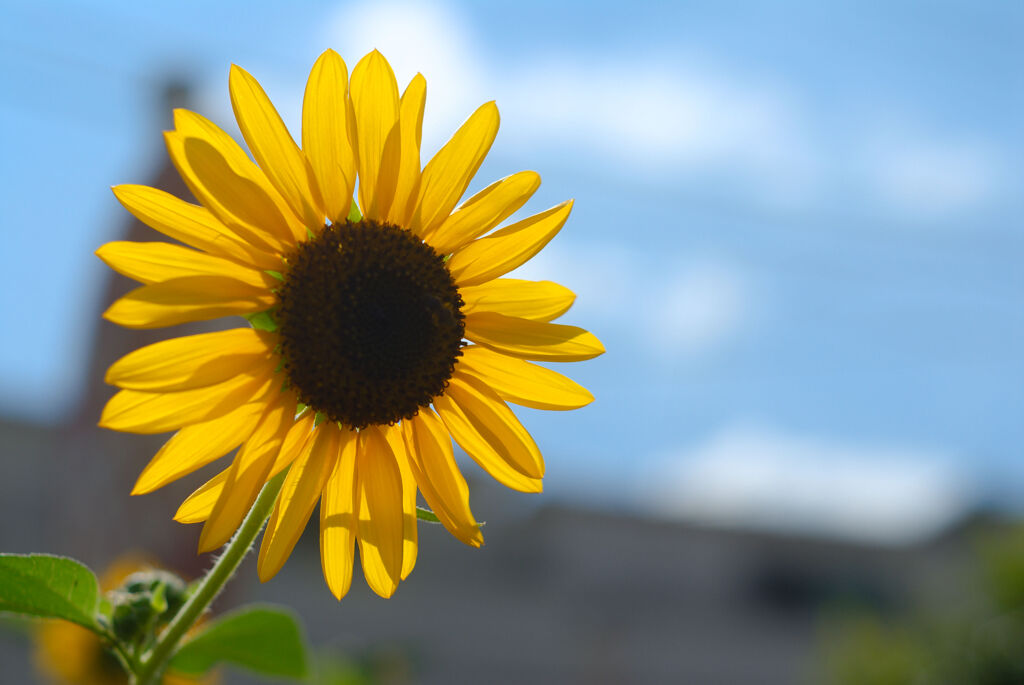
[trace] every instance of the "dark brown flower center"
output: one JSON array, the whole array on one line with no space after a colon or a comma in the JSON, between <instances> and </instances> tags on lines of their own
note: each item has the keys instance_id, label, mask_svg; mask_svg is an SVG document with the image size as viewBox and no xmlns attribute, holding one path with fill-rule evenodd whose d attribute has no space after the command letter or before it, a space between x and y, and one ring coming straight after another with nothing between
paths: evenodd
<instances>
[{"instance_id":1,"label":"dark brown flower center","mask_svg":"<svg viewBox=\"0 0 1024 685\"><path fill-rule=\"evenodd\" d=\"M463 302L442 257L407 230L389 224L364 220L331 225L288 255L288 269L279 292L280 306L276 315L285 370L301 401L332 420L352 428L392 423L413 416L444 391L462 347L464 328Z\"/></svg>"}]
</instances>

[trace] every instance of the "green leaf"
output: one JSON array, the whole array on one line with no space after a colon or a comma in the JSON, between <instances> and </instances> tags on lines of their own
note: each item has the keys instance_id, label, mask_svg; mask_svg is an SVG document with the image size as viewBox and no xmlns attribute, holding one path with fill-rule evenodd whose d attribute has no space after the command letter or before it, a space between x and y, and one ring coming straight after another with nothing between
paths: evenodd
<instances>
[{"instance_id":1,"label":"green leaf","mask_svg":"<svg viewBox=\"0 0 1024 685\"><path fill-rule=\"evenodd\" d=\"M96 617L99 606L99 590L97 578L89 568L72 559L49 555L24 555L0 554L0 611L49 618L61 618L78 624L95 631L99 630Z\"/></svg>"},{"instance_id":2,"label":"green leaf","mask_svg":"<svg viewBox=\"0 0 1024 685\"><path fill-rule=\"evenodd\" d=\"M254 314L244 316L255 329L271 332L276 331L278 327L276 322L268 310Z\"/></svg>"},{"instance_id":3,"label":"green leaf","mask_svg":"<svg viewBox=\"0 0 1024 685\"><path fill-rule=\"evenodd\" d=\"M357 222L362 219L362 215L355 199L353 199L347 218L348 221L353 222Z\"/></svg>"},{"instance_id":4,"label":"green leaf","mask_svg":"<svg viewBox=\"0 0 1024 685\"><path fill-rule=\"evenodd\" d=\"M440 520L433 512L426 508L417 506L417 517L418 519L434 523L440 523Z\"/></svg>"},{"instance_id":5,"label":"green leaf","mask_svg":"<svg viewBox=\"0 0 1024 685\"><path fill-rule=\"evenodd\" d=\"M307 672L307 654L300 627L291 613L271 606L249 606L225 615L204 628L200 633L183 645L169 663L171 670L187 675L200 676L220 662L228 662L264 675L298 679L304 678Z\"/></svg>"}]
</instances>

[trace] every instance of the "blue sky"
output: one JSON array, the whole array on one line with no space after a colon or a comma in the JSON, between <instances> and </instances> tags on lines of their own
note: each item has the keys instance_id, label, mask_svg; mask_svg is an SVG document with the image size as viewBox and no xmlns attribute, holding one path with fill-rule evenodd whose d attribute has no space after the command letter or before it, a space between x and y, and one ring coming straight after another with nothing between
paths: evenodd
<instances>
[{"instance_id":1,"label":"blue sky","mask_svg":"<svg viewBox=\"0 0 1024 685\"><path fill-rule=\"evenodd\" d=\"M6 150L1 157L8 284L2 295L7 334L0 342L0 406L5 413L45 422L68 410L80 386L104 271L91 252L118 231L124 216L106 187L121 182L145 182L162 157L156 90L167 74L183 74L196 81L198 110L231 128L226 73L234 61L262 81L295 133L307 70L321 50L333 46L351 64L378 46L405 81L419 69L429 81L423 148L432 153L480 102L497 99L503 129L473 188L526 167L538 170L545 182L527 209L541 210L571 196L578 202L566 230L522 273L563 282L580 296L567 320L598 332L609 352L571 370L599 399L591 407L569 414L522 412L549 459L548 492L716 521L822 528L825 532L897 539L934 526L979 496L1011 504L1024 484L1024 306L1023 80L1019 39L1024 26L1024 6L1017 3L827 3L790 1L756 3L394 3L7 3L0 11L0 114Z\"/></svg>"}]
</instances>

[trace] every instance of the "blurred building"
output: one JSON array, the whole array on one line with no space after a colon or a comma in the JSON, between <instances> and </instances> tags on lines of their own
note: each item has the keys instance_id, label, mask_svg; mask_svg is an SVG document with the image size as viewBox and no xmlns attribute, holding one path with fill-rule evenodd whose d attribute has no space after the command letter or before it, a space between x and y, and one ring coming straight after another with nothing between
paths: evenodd
<instances>
[{"instance_id":1,"label":"blurred building","mask_svg":"<svg viewBox=\"0 0 1024 685\"><path fill-rule=\"evenodd\" d=\"M337 605L322 582L316 537L310 529L278 578L259 586L251 560L215 607L216 612L253 599L279 602L298 610L314 645L324 653L380 656L399 665L384 678L389 682L530 684L671 683L788 685L817 682L819 628L823 616L840 606L857 605L897 613L932 596L965 602L962 579L970 560L969 523L918 546L888 547L701 526L563 506L518 495L486 482L472 483L474 507L486 526L487 545L479 551L463 547L438 526L422 524L418 568L389 602L376 598L358 576L349 596ZM218 467L139 499L128 496L135 478L165 438L103 432L95 426L104 402L114 393L101 379L110 362L141 345L168 337L168 331L129 331L100 320L99 311L133 285L112 273L103 303L98 303L89 383L78 411L57 425L33 425L0 419L3 473L0 477L0 550L67 554L98 569L130 547L142 548L168 566L196 576L210 561L194 554L199 529L177 525L170 519L180 501ZM0 683L34 683L26 641L13 633L0 633ZM188 193L168 162L151 183L187 198ZM125 222L124 237L132 241L163 239L133 219ZM171 332L177 335L205 329L183 326ZM249 682L242 675L227 682Z\"/></svg>"}]
</instances>

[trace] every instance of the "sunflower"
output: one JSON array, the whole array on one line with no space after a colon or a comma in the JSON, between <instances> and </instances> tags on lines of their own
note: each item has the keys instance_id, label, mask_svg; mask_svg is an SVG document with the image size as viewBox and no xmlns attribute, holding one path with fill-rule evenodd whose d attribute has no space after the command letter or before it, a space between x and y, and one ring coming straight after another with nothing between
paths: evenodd
<instances>
[{"instance_id":1,"label":"sunflower","mask_svg":"<svg viewBox=\"0 0 1024 685\"><path fill-rule=\"evenodd\" d=\"M328 586L339 600L350 588L356 542L365 578L375 593L388 598L414 567L417 551L417 491L452 535L472 547L484 541L470 508L467 486L453 457L452 439L497 481L520 492L541 492L542 454L506 402L542 409L573 410L594 400L585 388L534 361L563 362L590 359L605 350L587 330L551 322L571 308L575 295L559 284L501 277L533 257L560 230L571 212L571 200L493 231L526 203L540 185L539 174L527 170L502 178L458 205L496 136L500 117L493 101L480 106L422 169L419 151L427 82L418 73L400 96L391 66L377 50L365 56L350 73L338 54L328 49L313 65L303 99L301 147L295 143L260 84L242 68L232 66L229 83L233 111L255 163L229 135L193 111L175 110L175 129L164 134L171 159L200 206L153 188L126 184L112 189L120 202L143 223L184 244L111 242L96 252L111 268L144 284L115 302L103 316L129 328L151 328L234 315L247 316L251 326L166 340L132 352L109 367L105 381L120 388L103 410L101 427L148 434L176 431L141 473L132 494L151 492L239 448L230 465L193 493L174 515L179 522L204 524L198 544L202 553L227 542L268 480L289 469L258 552L258 574L265 582L281 569L319 501L322 567Z\"/></svg>"}]
</instances>

